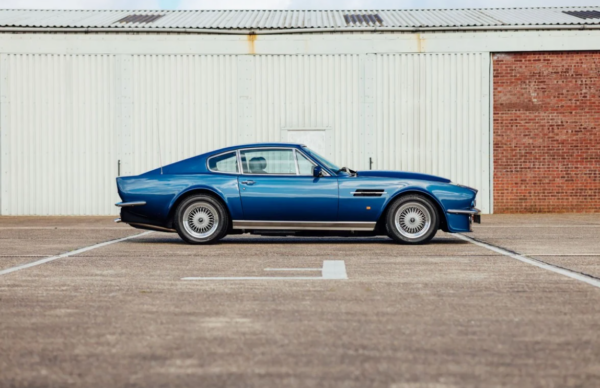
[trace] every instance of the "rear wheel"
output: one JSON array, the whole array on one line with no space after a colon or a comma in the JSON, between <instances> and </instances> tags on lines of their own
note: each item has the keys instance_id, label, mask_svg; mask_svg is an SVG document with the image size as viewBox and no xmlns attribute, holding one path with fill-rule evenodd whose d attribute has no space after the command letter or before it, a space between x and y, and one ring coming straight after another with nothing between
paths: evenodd
<instances>
[{"instance_id":1,"label":"rear wheel","mask_svg":"<svg viewBox=\"0 0 600 388\"><path fill-rule=\"evenodd\" d=\"M439 217L436 209L433 203L426 197L419 195L406 195L396 200L391 206L387 214L386 225L388 235L397 242L409 244L422 244L431 240L435 235L439 227Z\"/></svg>"},{"instance_id":2,"label":"rear wheel","mask_svg":"<svg viewBox=\"0 0 600 388\"><path fill-rule=\"evenodd\" d=\"M215 242L226 235L229 222L228 214L221 202L209 196L203 195L197 195L185 199L178 207L175 214L174 224L179 236L185 241L192 244L206 244Z\"/></svg>"}]
</instances>

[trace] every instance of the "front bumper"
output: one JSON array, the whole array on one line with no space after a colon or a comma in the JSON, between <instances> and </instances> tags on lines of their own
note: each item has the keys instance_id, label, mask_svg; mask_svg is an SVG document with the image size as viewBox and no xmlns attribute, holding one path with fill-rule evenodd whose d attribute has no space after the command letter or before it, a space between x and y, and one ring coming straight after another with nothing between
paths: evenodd
<instances>
[{"instance_id":1,"label":"front bumper","mask_svg":"<svg viewBox=\"0 0 600 388\"><path fill-rule=\"evenodd\" d=\"M447 211L448 214L459 215L468 215L469 217L469 231L472 231L471 226L472 223L476 223L481 224L481 214L480 216L481 211L476 208L472 208L467 210L459 209L452 209Z\"/></svg>"}]
</instances>

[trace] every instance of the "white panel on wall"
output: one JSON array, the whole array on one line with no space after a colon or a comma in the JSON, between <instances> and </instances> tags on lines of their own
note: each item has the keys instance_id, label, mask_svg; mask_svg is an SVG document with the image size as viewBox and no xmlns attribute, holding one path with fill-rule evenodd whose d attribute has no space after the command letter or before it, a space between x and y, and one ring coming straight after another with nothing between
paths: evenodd
<instances>
[{"instance_id":1,"label":"white panel on wall","mask_svg":"<svg viewBox=\"0 0 600 388\"><path fill-rule=\"evenodd\" d=\"M90 215L115 213L113 204L117 199L114 178L117 172L117 157L115 147L115 79L114 56L98 55L16 55L2 54L1 59L2 78L1 83L2 97L0 109L2 113L2 158L1 163L2 215Z\"/></svg>"},{"instance_id":2,"label":"white panel on wall","mask_svg":"<svg viewBox=\"0 0 600 388\"><path fill-rule=\"evenodd\" d=\"M124 156L131 152L131 158L124 159L123 174L138 174L159 166L159 146L164 164L222 147L242 143L287 141L281 129L330 128L340 134L331 151L332 158L344 164L365 168L369 158L358 159L357 155L365 153L361 141L361 104L359 92L360 72L359 55L270 55L266 56L182 55L133 55L131 61L132 114L131 119L132 137L131 146L124 149ZM123 96L127 97L127 79L129 71L124 61L122 86ZM126 121L122 127L128 128Z\"/></svg>"},{"instance_id":3,"label":"white panel on wall","mask_svg":"<svg viewBox=\"0 0 600 388\"><path fill-rule=\"evenodd\" d=\"M490 176L489 81L489 53L461 53L457 54L399 54L369 55L374 62L374 146L371 151L374 162L373 169L395 169L433 174L449 178L453 181L479 189L478 206L485 212L490 212Z\"/></svg>"},{"instance_id":4,"label":"white panel on wall","mask_svg":"<svg viewBox=\"0 0 600 388\"><path fill-rule=\"evenodd\" d=\"M132 129L131 156L124 167L124 174L139 174L160 166L159 149L162 156L162 163L166 164L209 151L238 143L238 62L236 56L210 55L203 56L185 55L133 55L131 59L131 96L132 104L131 125Z\"/></svg>"},{"instance_id":5,"label":"white panel on wall","mask_svg":"<svg viewBox=\"0 0 600 388\"><path fill-rule=\"evenodd\" d=\"M313 128L324 128L332 131L333 141L327 155L342 165L364 168L368 162L363 156L361 114L362 110L360 94L361 72L360 55L263 55L252 57L255 61L255 141L288 141L287 130L305 130Z\"/></svg>"},{"instance_id":6,"label":"white panel on wall","mask_svg":"<svg viewBox=\"0 0 600 388\"><path fill-rule=\"evenodd\" d=\"M1 157L0 208L3 215L49 214L64 215L117 214L114 203L118 201L114 180L120 159L122 175L138 174L178 160L222 147L243 143L285 141L304 130L324 130L328 157L336 163L356 169L369 169L369 157L373 157L374 169L397 169L437 174L480 189L479 204L483 210L489 211L489 54L281 55L14 55L2 54L0 65L0 95Z\"/></svg>"}]
</instances>

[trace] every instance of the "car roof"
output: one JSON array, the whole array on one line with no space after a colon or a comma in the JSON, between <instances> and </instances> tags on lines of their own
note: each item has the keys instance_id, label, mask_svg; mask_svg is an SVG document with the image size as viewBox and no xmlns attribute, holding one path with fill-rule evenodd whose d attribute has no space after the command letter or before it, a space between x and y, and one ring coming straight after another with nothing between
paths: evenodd
<instances>
[{"instance_id":1,"label":"car roof","mask_svg":"<svg viewBox=\"0 0 600 388\"><path fill-rule=\"evenodd\" d=\"M211 155L239 149L248 148L273 147L291 147L296 148L305 147L305 144L295 143L273 142L269 143L252 143L232 146L219 149L208 153Z\"/></svg>"}]
</instances>

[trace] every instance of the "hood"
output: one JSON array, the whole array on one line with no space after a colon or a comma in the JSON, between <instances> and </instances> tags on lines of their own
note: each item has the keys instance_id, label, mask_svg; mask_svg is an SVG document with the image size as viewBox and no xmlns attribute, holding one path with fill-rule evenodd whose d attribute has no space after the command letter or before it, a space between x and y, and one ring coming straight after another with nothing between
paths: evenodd
<instances>
[{"instance_id":1,"label":"hood","mask_svg":"<svg viewBox=\"0 0 600 388\"><path fill-rule=\"evenodd\" d=\"M394 171L380 171L368 170L366 171L359 171L357 172L359 176L368 176L379 177L394 178L410 180L422 180L439 182L450 183L451 180L444 178L432 175L412 172Z\"/></svg>"}]
</instances>

